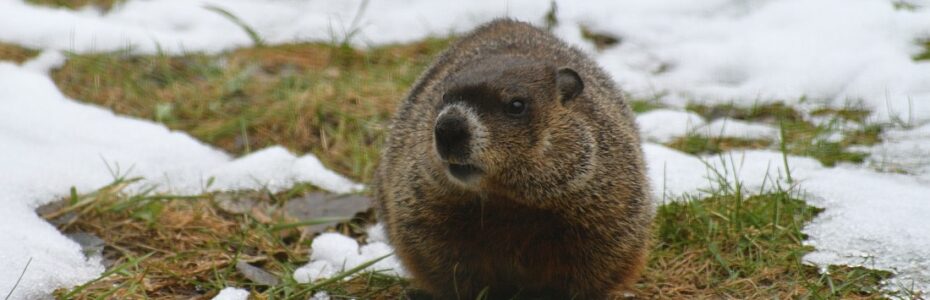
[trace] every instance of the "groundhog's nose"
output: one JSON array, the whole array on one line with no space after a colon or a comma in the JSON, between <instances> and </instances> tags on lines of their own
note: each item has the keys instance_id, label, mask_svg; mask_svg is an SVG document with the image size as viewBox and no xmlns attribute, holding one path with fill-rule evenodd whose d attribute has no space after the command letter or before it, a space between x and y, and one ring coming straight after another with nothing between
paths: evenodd
<instances>
[{"instance_id":1,"label":"groundhog's nose","mask_svg":"<svg viewBox=\"0 0 930 300\"><path fill-rule=\"evenodd\" d=\"M468 126L468 122L463 116L455 115L446 115L440 117L435 126L435 138L437 151L441 158L445 160L462 160L467 159L470 154L470 150L469 145L471 137Z\"/></svg>"}]
</instances>

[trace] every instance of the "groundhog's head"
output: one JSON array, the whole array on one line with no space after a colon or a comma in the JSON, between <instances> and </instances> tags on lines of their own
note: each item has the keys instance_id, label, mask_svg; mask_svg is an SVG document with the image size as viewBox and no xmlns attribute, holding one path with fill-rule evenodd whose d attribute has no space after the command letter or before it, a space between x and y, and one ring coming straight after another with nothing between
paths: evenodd
<instances>
[{"instance_id":1,"label":"groundhog's head","mask_svg":"<svg viewBox=\"0 0 930 300\"><path fill-rule=\"evenodd\" d=\"M470 64L460 70L453 70L441 88L443 93L435 108L434 135L435 154L432 160L451 182L466 190L495 193L514 197L555 196L573 185L580 186L589 177L596 159L594 137L586 118L579 118L584 106L576 105L583 100L584 81L574 69L515 56L492 56Z\"/></svg>"}]
</instances>

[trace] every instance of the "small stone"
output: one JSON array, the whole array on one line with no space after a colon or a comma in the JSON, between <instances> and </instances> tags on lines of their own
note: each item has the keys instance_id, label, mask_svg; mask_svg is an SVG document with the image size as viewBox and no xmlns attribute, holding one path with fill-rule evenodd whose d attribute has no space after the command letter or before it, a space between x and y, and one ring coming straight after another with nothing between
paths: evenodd
<instances>
[{"instance_id":1,"label":"small stone","mask_svg":"<svg viewBox=\"0 0 930 300\"><path fill-rule=\"evenodd\" d=\"M280 283L280 279L274 275L260 268L243 261L239 261L236 265L236 269L247 278L253 282L258 284L270 286L277 285Z\"/></svg>"},{"instance_id":2,"label":"small stone","mask_svg":"<svg viewBox=\"0 0 930 300\"><path fill-rule=\"evenodd\" d=\"M65 234L68 238L77 243L82 247L82 251L86 258L101 256L105 245L105 241L94 235L90 233L84 232L77 232Z\"/></svg>"},{"instance_id":3,"label":"small stone","mask_svg":"<svg viewBox=\"0 0 930 300\"><path fill-rule=\"evenodd\" d=\"M284 206L285 214L290 217L299 220L309 220L327 217L350 217L354 215L358 212L367 210L370 206L371 200L369 197L351 194L345 195L337 195L315 192L302 197L295 198L288 201ZM326 229L329 224L309 225L308 230L312 232L318 232Z\"/></svg>"},{"instance_id":4,"label":"small stone","mask_svg":"<svg viewBox=\"0 0 930 300\"><path fill-rule=\"evenodd\" d=\"M254 192L230 192L226 193L219 193L214 196L215 202L220 209L228 213L237 214L243 214L251 212L252 210L258 203L256 199L259 195Z\"/></svg>"}]
</instances>

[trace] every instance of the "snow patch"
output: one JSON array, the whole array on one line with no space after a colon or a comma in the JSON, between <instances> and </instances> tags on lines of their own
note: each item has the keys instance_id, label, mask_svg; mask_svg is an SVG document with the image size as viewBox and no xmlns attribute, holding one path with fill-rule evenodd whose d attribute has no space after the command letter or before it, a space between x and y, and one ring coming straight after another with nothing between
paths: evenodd
<instances>
[{"instance_id":1,"label":"snow patch","mask_svg":"<svg viewBox=\"0 0 930 300\"><path fill-rule=\"evenodd\" d=\"M53 69L61 67L66 62L66 58L60 51L52 50L48 50L41 52L39 56L28 61L23 64L23 68L44 74L48 73Z\"/></svg>"},{"instance_id":2,"label":"snow patch","mask_svg":"<svg viewBox=\"0 0 930 300\"><path fill-rule=\"evenodd\" d=\"M333 192L342 193L361 190L361 186L327 169L312 155L296 156L279 147L274 147L237 159L202 143L183 133L173 132L162 126L148 121L118 116L97 106L78 103L65 97L42 70L59 61L58 52L45 52L37 58L20 66L0 61L0 166L4 166L0 182L0 241L0 293L8 293L31 259L22 281L12 295L13 299L32 299L45 297L56 288L71 287L95 278L104 271L98 258L86 259L79 246L36 215L34 209L67 193L72 186L80 192L90 192L113 181L115 175L147 178L139 185L158 186L161 191L182 194L197 194L207 191L225 189L267 188L274 190L289 187L298 182L308 182ZM211 177L216 180L208 186Z\"/></svg>"},{"instance_id":3,"label":"snow patch","mask_svg":"<svg viewBox=\"0 0 930 300\"><path fill-rule=\"evenodd\" d=\"M779 134L779 130L768 125L746 122L746 121L730 119L718 119L696 130L696 134L708 137L729 137L745 139L756 139L773 140L778 138Z\"/></svg>"},{"instance_id":4,"label":"snow patch","mask_svg":"<svg viewBox=\"0 0 930 300\"><path fill-rule=\"evenodd\" d=\"M675 138L687 135L695 129L704 125L705 121L701 116L692 112L663 109L657 109L637 115L637 122L642 136L644 140L662 143L670 142Z\"/></svg>"},{"instance_id":5,"label":"snow patch","mask_svg":"<svg viewBox=\"0 0 930 300\"><path fill-rule=\"evenodd\" d=\"M866 163L875 169L885 172L910 174L926 185L930 185L930 122L920 127L908 130L897 129L889 130L882 135L884 142L877 145L858 149L867 151L871 154Z\"/></svg>"},{"instance_id":6,"label":"snow patch","mask_svg":"<svg viewBox=\"0 0 930 300\"><path fill-rule=\"evenodd\" d=\"M393 248L384 242L369 238L368 244L360 246L354 239L338 233L323 233L315 238L311 244L310 262L294 271L294 279L301 283L308 283L324 278L332 277L340 272L354 268L369 261L388 255L391 255L366 268L365 271L377 271L396 276L406 276L406 273L395 256L389 254L393 254ZM383 228L380 224L369 229L369 232L376 231L376 237L384 237Z\"/></svg>"},{"instance_id":7,"label":"snow patch","mask_svg":"<svg viewBox=\"0 0 930 300\"><path fill-rule=\"evenodd\" d=\"M214 300L248 300L249 293L247 290L233 287L226 287L219 292L216 296L211 299Z\"/></svg>"}]
</instances>

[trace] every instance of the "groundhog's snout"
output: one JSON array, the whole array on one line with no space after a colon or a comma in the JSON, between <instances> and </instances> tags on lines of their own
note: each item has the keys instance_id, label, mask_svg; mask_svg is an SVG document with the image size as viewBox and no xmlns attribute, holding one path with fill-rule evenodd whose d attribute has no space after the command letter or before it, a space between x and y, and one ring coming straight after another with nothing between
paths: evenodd
<instances>
[{"instance_id":1,"label":"groundhog's snout","mask_svg":"<svg viewBox=\"0 0 930 300\"><path fill-rule=\"evenodd\" d=\"M465 117L455 113L451 113L440 116L437 121L434 129L437 152L443 160L455 162L463 162L467 160L470 154L470 145L471 135L468 124L468 120Z\"/></svg>"},{"instance_id":2,"label":"groundhog's snout","mask_svg":"<svg viewBox=\"0 0 930 300\"><path fill-rule=\"evenodd\" d=\"M458 105L452 105L442 110L439 114L435 123L434 132L436 151L448 173L452 177L463 183L473 182L482 173L482 169L477 166L472 147L474 142L475 136L476 117L470 114L468 110Z\"/></svg>"}]
</instances>

